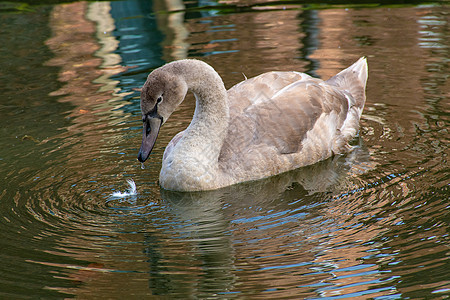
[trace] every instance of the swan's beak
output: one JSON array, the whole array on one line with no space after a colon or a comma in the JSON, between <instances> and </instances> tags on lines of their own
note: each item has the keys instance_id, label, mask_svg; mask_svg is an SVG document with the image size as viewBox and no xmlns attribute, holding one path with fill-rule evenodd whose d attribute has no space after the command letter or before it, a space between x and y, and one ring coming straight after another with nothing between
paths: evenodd
<instances>
[{"instance_id":1,"label":"swan's beak","mask_svg":"<svg viewBox=\"0 0 450 300\"><path fill-rule=\"evenodd\" d=\"M150 154L156 141L162 122L162 118L149 117L147 121L143 125L143 134L142 143L138 155L138 161L142 162L146 161Z\"/></svg>"}]
</instances>

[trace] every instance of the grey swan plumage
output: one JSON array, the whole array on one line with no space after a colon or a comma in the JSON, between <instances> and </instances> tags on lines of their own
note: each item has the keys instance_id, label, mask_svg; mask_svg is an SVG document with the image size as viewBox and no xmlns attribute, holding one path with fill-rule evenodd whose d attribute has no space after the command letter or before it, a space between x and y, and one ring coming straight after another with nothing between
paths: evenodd
<instances>
[{"instance_id":1,"label":"grey swan plumage","mask_svg":"<svg viewBox=\"0 0 450 300\"><path fill-rule=\"evenodd\" d=\"M180 191L196 191L216 189L242 182L260 179L315 163L336 154L348 152L351 148L348 143L359 131L359 120L365 104L365 90L368 74L367 58L362 57L357 62L326 81L298 72L268 72L238 83L227 91L220 76L210 65L198 60L188 59L171 62L151 72L141 91L141 106L143 125L143 136L138 158L142 163L147 159L155 143L160 128L184 99L188 91L193 92L197 101L193 118L187 129L177 134L165 148L159 182L164 189Z\"/></svg>"}]
</instances>

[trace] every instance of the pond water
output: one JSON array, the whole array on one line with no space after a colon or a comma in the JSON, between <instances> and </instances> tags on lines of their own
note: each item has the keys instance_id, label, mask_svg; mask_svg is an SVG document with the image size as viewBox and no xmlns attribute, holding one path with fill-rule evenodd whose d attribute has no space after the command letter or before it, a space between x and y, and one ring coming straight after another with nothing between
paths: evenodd
<instances>
[{"instance_id":1,"label":"pond water","mask_svg":"<svg viewBox=\"0 0 450 300\"><path fill-rule=\"evenodd\" d=\"M0 133L0 298L125 298L202 299L206 298L241 299L366 299L442 299L450 297L449 106L450 7L446 2L408 2L408 6L386 2L322 4L284 1L234 0L220 1L134 0L127 1L58 3L44 0L39 6L0 1ZM271 70L295 70L326 79L363 56L369 57L369 81L359 137L354 140L355 151L289 173L212 192L196 193L176 193L159 189L158 178L164 148L170 139L189 124L195 106L190 95L165 125L144 170L136 159L141 137L139 90L150 71L166 62L187 57L201 59L212 65L222 76L227 88L244 79ZM115 192L127 190L130 177L136 182L138 194L122 198L110 196Z\"/></svg>"}]
</instances>

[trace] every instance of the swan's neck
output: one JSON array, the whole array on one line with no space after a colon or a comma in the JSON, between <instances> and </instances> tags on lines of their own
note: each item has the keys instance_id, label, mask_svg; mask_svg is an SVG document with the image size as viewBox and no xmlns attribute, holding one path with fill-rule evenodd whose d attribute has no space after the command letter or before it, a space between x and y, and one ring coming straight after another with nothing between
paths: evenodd
<instances>
[{"instance_id":1,"label":"swan's neck","mask_svg":"<svg viewBox=\"0 0 450 300\"><path fill-rule=\"evenodd\" d=\"M219 171L218 164L218 159L228 130L229 118L229 111L227 93L222 80L216 71L208 65L200 61L191 60L178 61L173 64L174 70L178 76L183 77L189 89L194 93L196 100L196 106L193 118L190 124L184 133L182 138L163 163L163 168L161 172L161 177L163 177L163 172L170 172L166 177L183 178L181 180L198 180L204 184L205 182L217 180ZM194 185L199 183L192 182Z\"/></svg>"}]
</instances>

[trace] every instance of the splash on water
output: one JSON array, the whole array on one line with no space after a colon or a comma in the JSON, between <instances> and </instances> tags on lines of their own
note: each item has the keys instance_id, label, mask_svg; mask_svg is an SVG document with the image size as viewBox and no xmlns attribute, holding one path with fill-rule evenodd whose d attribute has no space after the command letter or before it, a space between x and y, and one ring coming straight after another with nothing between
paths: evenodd
<instances>
[{"instance_id":1,"label":"splash on water","mask_svg":"<svg viewBox=\"0 0 450 300\"><path fill-rule=\"evenodd\" d=\"M112 197L123 198L125 197L137 195L137 190L135 182L134 183L133 179L128 179L126 180L129 185L130 188L124 192L119 191L111 194Z\"/></svg>"},{"instance_id":2,"label":"splash on water","mask_svg":"<svg viewBox=\"0 0 450 300\"><path fill-rule=\"evenodd\" d=\"M145 169L145 166L143 162L141 162L141 169Z\"/></svg>"}]
</instances>

